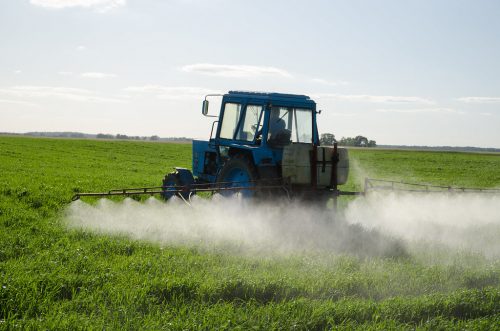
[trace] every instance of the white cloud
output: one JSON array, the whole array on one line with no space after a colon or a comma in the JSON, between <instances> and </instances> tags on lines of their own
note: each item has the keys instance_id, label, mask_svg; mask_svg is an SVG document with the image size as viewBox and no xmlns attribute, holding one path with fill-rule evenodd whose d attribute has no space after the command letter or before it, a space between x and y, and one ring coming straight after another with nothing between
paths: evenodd
<instances>
[{"instance_id":1,"label":"white cloud","mask_svg":"<svg viewBox=\"0 0 500 331\"><path fill-rule=\"evenodd\" d=\"M355 117L360 115L361 114L353 113L346 113L332 112L328 112L329 115L331 115L339 117Z\"/></svg>"},{"instance_id":2,"label":"white cloud","mask_svg":"<svg viewBox=\"0 0 500 331\"><path fill-rule=\"evenodd\" d=\"M377 112L392 113L401 113L405 114L420 113L445 113L464 114L464 112L455 110L450 108L419 108L415 109L376 109Z\"/></svg>"},{"instance_id":3,"label":"white cloud","mask_svg":"<svg viewBox=\"0 0 500 331\"><path fill-rule=\"evenodd\" d=\"M273 67L265 66L237 65L229 65L225 64L221 65L217 64L201 63L197 64L185 65L180 70L191 73L198 73L208 75L226 77L251 77L274 76L279 76L289 78L293 76L285 70Z\"/></svg>"},{"instance_id":4,"label":"white cloud","mask_svg":"<svg viewBox=\"0 0 500 331\"><path fill-rule=\"evenodd\" d=\"M201 100L205 95L210 94L221 94L221 92L216 90L206 88L198 87L175 87L156 85L146 85L144 86L134 86L128 87L123 90L126 92L130 92L138 94L149 94L153 95L158 98L163 99L169 99L173 100L178 99L197 99Z\"/></svg>"},{"instance_id":5,"label":"white cloud","mask_svg":"<svg viewBox=\"0 0 500 331\"><path fill-rule=\"evenodd\" d=\"M330 99L342 101L364 102L373 103L383 103L406 104L416 103L425 104L433 104L435 103L431 100L419 97L407 96L394 96L372 95L350 95L321 93L319 94L312 94L315 98L320 99Z\"/></svg>"},{"instance_id":6,"label":"white cloud","mask_svg":"<svg viewBox=\"0 0 500 331\"><path fill-rule=\"evenodd\" d=\"M500 97L462 97L457 99L458 101L468 103L500 103Z\"/></svg>"},{"instance_id":7,"label":"white cloud","mask_svg":"<svg viewBox=\"0 0 500 331\"><path fill-rule=\"evenodd\" d=\"M115 74L98 72L97 72L87 72L80 74L81 77L88 78L103 79L115 77L117 76Z\"/></svg>"},{"instance_id":8,"label":"white cloud","mask_svg":"<svg viewBox=\"0 0 500 331\"><path fill-rule=\"evenodd\" d=\"M1 99L0 100L0 104L5 104L20 105L34 107L38 107L38 105L34 103L22 101L17 100Z\"/></svg>"},{"instance_id":9,"label":"white cloud","mask_svg":"<svg viewBox=\"0 0 500 331\"><path fill-rule=\"evenodd\" d=\"M84 51L88 48L86 46L80 45L76 47L76 50L79 51Z\"/></svg>"},{"instance_id":10,"label":"white cloud","mask_svg":"<svg viewBox=\"0 0 500 331\"><path fill-rule=\"evenodd\" d=\"M312 77L311 82L325 85L332 86L348 85L349 83L345 81L330 81L325 79L319 78L313 78Z\"/></svg>"},{"instance_id":11,"label":"white cloud","mask_svg":"<svg viewBox=\"0 0 500 331\"><path fill-rule=\"evenodd\" d=\"M16 70L13 72L17 75L21 74L23 72L20 70Z\"/></svg>"},{"instance_id":12,"label":"white cloud","mask_svg":"<svg viewBox=\"0 0 500 331\"><path fill-rule=\"evenodd\" d=\"M46 8L55 9L73 8L78 7L90 9L94 9L99 12L106 12L112 9L126 5L126 0L30 0L30 4Z\"/></svg>"},{"instance_id":13,"label":"white cloud","mask_svg":"<svg viewBox=\"0 0 500 331\"><path fill-rule=\"evenodd\" d=\"M73 75L73 72L67 71L61 71L57 73L60 75L65 76L69 76Z\"/></svg>"},{"instance_id":14,"label":"white cloud","mask_svg":"<svg viewBox=\"0 0 500 331\"><path fill-rule=\"evenodd\" d=\"M53 98L83 102L106 103L121 103L125 101L121 98L102 96L89 90L76 88L62 87L38 86L14 86L7 88L0 88L0 95L4 95L26 99L27 98Z\"/></svg>"}]
</instances>

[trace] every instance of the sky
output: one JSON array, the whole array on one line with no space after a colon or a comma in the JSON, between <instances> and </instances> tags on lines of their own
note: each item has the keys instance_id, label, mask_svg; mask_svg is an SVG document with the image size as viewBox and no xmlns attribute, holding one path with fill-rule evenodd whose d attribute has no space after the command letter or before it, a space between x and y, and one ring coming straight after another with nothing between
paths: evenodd
<instances>
[{"instance_id":1,"label":"sky","mask_svg":"<svg viewBox=\"0 0 500 331\"><path fill-rule=\"evenodd\" d=\"M319 133L333 133L337 138L364 135L380 144L409 145L500 147L500 1L470 0L382 0L376 1L272 0L0 0L0 132L67 131L170 137L178 136L208 139L213 119L201 116L201 102L206 94L240 90L283 92L309 95L323 112L318 117ZM211 104L210 113L217 114L217 102Z\"/></svg>"}]
</instances>

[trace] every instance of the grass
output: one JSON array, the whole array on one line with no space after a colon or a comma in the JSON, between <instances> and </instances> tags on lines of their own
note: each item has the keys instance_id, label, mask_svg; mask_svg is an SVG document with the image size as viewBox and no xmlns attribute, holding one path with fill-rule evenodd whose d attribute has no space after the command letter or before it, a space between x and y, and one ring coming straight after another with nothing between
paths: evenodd
<instances>
[{"instance_id":1,"label":"grass","mask_svg":"<svg viewBox=\"0 0 500 331\"><path fill-rule=\"evenodd\" d=\"M174 166L190 167L191 145L130 142L18 138L0 137L0 329L231 329L429 329L495 329L500 323L500 262L472 254L455 254L451 262L444 264L426 264L417 255L394 258L365 258L353 255L301 254L286 256L232 256L219 247L209 251L187 246L166 246L120 237L67 229L62 220L62 212L75 192L106 190L110 188L159 185L162 176ZM349 153L357 165L346 188L358 189L363 169L369 169L371 176L461 186L500 187L500 155L494 154L367 150L354 149Z\"/></svg>"},{"instance_id":2,"label":"grass","mask_svg":"<svg viewBox=\"0 0 500 331\"><path fill-rule=\"evenodd\" d=\"M462 187L495 188L500 187L500 155L496 153L476 153L454 152L420 151L361 149L350 149L349 152L356 179L361 179L365 177L398 180L407 182L426 183L438 185ZM349 184L359 187L359 181L353 180L352 176Z\"/></svg>"}]
</instances>

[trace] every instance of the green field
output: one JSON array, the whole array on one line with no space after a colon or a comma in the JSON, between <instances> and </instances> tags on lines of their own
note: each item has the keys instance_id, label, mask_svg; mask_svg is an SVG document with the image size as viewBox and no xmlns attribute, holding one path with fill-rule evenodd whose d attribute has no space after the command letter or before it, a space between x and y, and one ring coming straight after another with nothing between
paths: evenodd
<instances>
[{"instance_id":1,"label":"green field","mask_svg":"<svg viewBox=\"0 0 500 331\"><path fill-rule=\"evenodd\" d=\"M470 329L487 330L498 329L500 324L500 256L487 257L471 252L442 249L434 251L409 248L398 254L368 256L356 253L305 252L285 255L235 254L221 247L201 248L191 245L177 245L135 240L123 235L102 234L66 227L64 213L74 192L103 191L112 188L159 185L164 174L174 166L191 167L191 145L113 141L70 140L0 137L0 329L153 329L187 329L297 329L301 330L344 329ZM352 149L350 154L354 167L346 189L360 189L364 176L397 179L438 184L491 188L500 187L500 154L426 152L366 149ZM360 236L367 236L372 233L360 229Z\"/></svg>"}]
</instances>

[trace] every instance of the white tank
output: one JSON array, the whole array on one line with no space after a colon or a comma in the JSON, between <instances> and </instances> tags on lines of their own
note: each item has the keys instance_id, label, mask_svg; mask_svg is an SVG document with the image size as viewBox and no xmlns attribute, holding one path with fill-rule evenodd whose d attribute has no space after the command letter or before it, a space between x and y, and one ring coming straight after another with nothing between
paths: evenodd
<instances>
[{"instance_id":1,"label":"white tank","mask_svg":"<svg viewBox=\"0 0 500 331\"><path fill-rule=\"evenodd\" d=\"M283 178L288 179L291 184L300 184L311 185L311 154L313 148L311 144L294 143L284 147L282 163L282 172ZM319 146L317 149L317 188L330 186L332 171L333 146ZM338 148L339 157L339 161L337 165L337 184L340 185L347 183L349 168L348 151L344 148ZM324 160L330 163L323 163Z\"/></svg>"}]
</instances>

